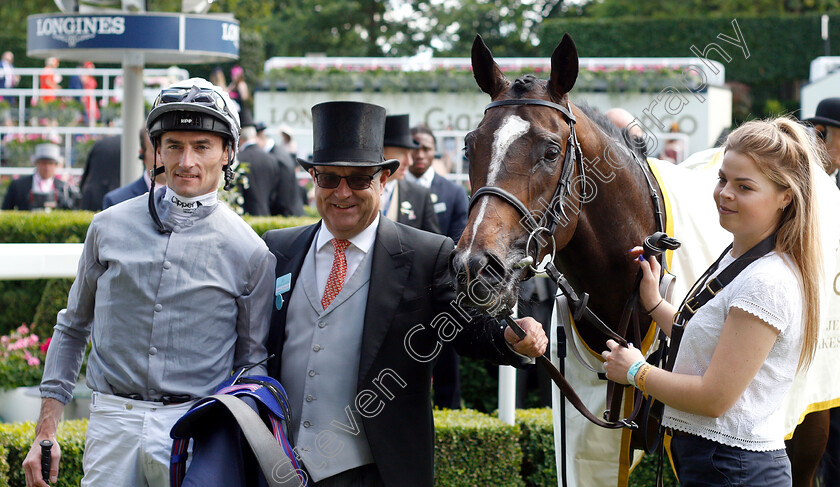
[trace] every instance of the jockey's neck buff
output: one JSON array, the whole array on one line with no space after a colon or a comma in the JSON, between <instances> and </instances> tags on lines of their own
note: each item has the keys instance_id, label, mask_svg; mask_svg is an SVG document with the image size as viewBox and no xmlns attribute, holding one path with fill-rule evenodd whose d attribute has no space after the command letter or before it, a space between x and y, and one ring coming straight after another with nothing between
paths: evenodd
<instances>
[{"instance_id":1,"label":"jockey's neck buff","mask_svg":"<svg viewBox=\"0 0 840 487\"><path fill-rule=\"evenodd\" d=\"M205 206L212 206L218 204L218 192L214 191L197 197L187 197L181 196L174 192L171 188L167 187L164 199L165 204L171 205L169 211L172 217L179 223L184 222L192 218L198 208Z\"/></svg>"}]
</instances>

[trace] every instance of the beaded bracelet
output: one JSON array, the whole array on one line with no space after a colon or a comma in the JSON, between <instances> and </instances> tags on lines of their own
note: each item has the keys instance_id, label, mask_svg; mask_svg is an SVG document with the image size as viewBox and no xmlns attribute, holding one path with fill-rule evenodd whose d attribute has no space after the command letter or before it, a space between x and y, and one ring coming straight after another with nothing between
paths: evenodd
<instances>
[{"instance_id":1,"label":"beaded bracelet","mask_svg":"<svg viewBox=\"0 0 840 487\"><path fill-rule=\"evenodd\" d=\"M626 374L627 380L630 385L636 386L635 377L636 373L638 372L641 367L647 363L645 360L639 360L631 365Z\"/></svg>"},{"instance_id":2,"label":"beaded bracelet","mask_svg":"<svg viewBox=\"0 0 840 487\"><path fill-rule=\"evenodd\" d=\"M649 364L645 364L641 369L638 374L638 378L636 381L636 386L642 393L647 395L645 381L646 381L646 377L649 372L653 367L653 366Z\"/></svg>"}]
</instances>

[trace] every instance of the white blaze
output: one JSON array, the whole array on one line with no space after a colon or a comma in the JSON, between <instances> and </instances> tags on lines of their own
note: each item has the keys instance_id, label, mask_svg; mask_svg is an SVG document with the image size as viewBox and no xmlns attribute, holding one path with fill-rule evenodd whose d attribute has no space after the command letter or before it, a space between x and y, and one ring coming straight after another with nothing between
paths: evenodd
<instances>
[{"instance_id":1,"label":"white blaze","mask_svg":"<svg viewBox=\"0 0 840 487\"><path fill-rule=\"evenodd\" d=\"M499 173L508 150L514 141L527 133L530 128L530 123L515 115L508 117L496 131L494 137L492 148L490 165L488 171L487 186L493 186ZM473 238L467 251L464 255L464 263L470 253L476 232L483 219L487 204L486 196L480 203L479 213L473 224L472 231Z\"/></svg>"}]
</instances>

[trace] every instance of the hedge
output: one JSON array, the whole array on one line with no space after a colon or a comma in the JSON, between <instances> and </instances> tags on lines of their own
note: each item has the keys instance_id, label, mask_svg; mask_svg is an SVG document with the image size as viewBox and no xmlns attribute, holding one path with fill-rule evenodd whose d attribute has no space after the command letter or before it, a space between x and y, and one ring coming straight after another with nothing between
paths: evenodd
<instances>
[{"instance_id":1,"label":"hedge","mask_svg":"<svg viewBox=\"0 0 840 487\"><path fill-rule=\"evenodd\" d=\"M516 425L508 425L491 416L471 410L435 410L435 485L446 487L526 486L540 487L557 485L551 409L516 410ZM9 424L0 424L0 487L24 485L22 462L34 438L34 422ZM58 486L78 486L82 473L82 458L87 420L73 420L60 423L58 438L62 452ZM647 459L631 473L630 487L646 487L655 485L654 466L652 459ZM668 469L666 469L665 487L678 485Z\"/></svg>"},{"instance_id":2,"label":"hedge","mask_svg":"<svg viewBox=\"0 0 840 487\"><path fill-rule=\"evenodd\" d=\"M23 323L32 324L34 329L45 336L49 336L58 311L66 306L66 298L73 279L42 279L36 280L0 281L0 331L3 334ZM94 213L85 211L55 211L48 213L38 212L2 211L0 215L0 243L83 243L89 225ZM312 216L298 217L257 217L245 216L244 218L260 236L270 229L290 227L314 223L318 219Z\"/></svg>"},{"instance_id":3,"label":"hedge","mask_svg":"<svg viewBox=\"0 0 840 487\"><path fill-rule=\"evenodd\" d=\"M637 19L631 18L576 19L570 17L544 20L539 29L539 55L549 57L566 31L572 36L581 57L695 57L690 49L693 44L701 52L709 43L716 43L725 50L732 59L727 63L719 54L709 53L709 58L725 65L726 81L744 83L750 87L752 99L751 116L765 114L771 108L798 111L800 82L809 78L810 63L814 58L824 55L824 42L821 37L821 20L818 14L779 15L751 15ZM717 37L720 33L735 39L732 19L736 19L750 56L747 60L740 48ZM840 39L840 13L829 14L829 34L831 39ZM840 55L840 42L831 42L831 55ZM736 120L742 118L745 114L735 113Z\"/></svg>"}]
</instances>

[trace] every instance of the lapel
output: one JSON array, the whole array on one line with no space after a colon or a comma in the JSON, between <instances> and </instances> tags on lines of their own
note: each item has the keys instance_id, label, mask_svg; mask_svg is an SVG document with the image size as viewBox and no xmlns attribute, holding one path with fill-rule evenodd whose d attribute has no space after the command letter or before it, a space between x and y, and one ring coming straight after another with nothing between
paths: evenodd
<instances>
[{"instance_id":1,"label":"lapel","mask_svg":"<svg viewBox=\"0 0 840 487\"><path fill-rule=\"evenodd\" d=\"M413 260L414 250L403 246L401 242L396 224L385 218L380 218L373 250L369 290L365 313L361 355L359 366L359 386L364 380L377 356L392 322L404 291Z\"/></svg>"},{"instance_id":2,"label":"lapel","mask_svg":"<svg viewBox=\"0 0 840 487\"><path fill-rule=\"evenodd\" d=\"M310 226L292 238L290 242L282 248L276 249L271 249L274 253L277 260L275 277L291 274L291 286L289 290L282 295L285 302L281 310L277 311L275 306L274 308L276 313L278 313L278 320L285 329L286 314L288 309L288 302L296 284L305 258L309 248L321 224L320 222Z\"/></svg>"}]
</instances>

